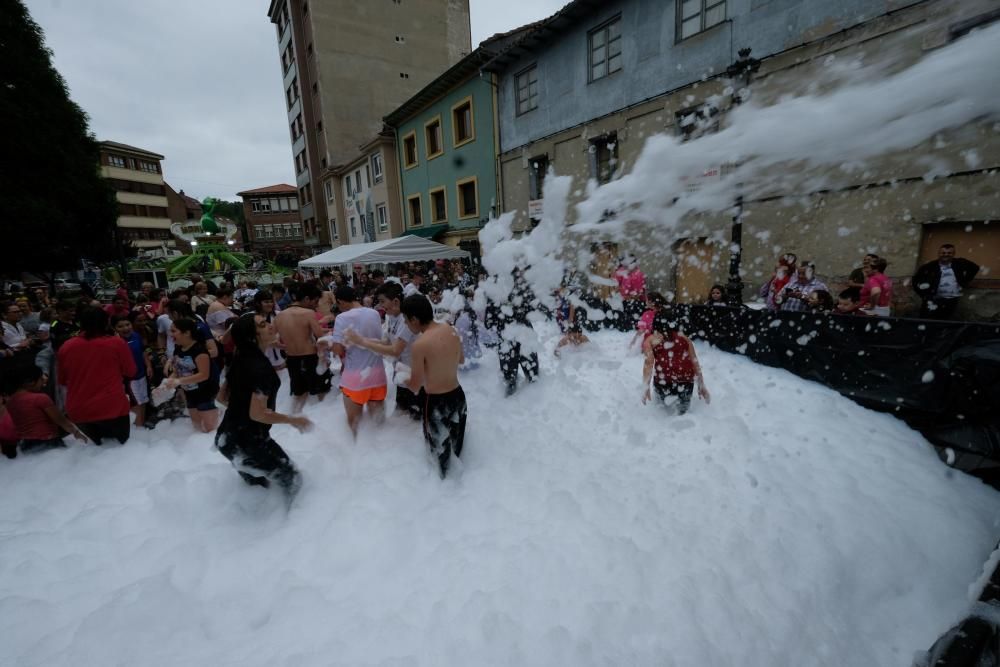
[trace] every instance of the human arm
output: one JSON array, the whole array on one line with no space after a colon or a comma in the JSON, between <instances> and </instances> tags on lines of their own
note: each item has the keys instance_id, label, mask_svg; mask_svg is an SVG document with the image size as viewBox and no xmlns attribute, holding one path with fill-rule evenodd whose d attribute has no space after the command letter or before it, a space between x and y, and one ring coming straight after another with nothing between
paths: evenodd
<instances>
[{"instance_id":1,"label":"human arm","mask_svg":"<svg viewBox=\"0 0 1000 667\"><path fill-rule=\"evenodd\" d=\"M417 342L413 343L411 353L411 374L409 379L406 384L406 387L415 393L419 392L423 385L425 370L424 366L425 362L425 354L422 343L418 340Z\"/></svg>"},{"instance_id":2,"label":"human arm","mask_svg":"<svg viewBox=\"0 0 1000 667\"><path fill-rule=\"evenodd\" d=\"M269 398L264 394L256 391L251 398L249 413L249 417L254 421L259 423L271 425L280 424L290 424L300 432L304 432L312 426L312 422L307 418L303 416L295 416L279 413L269 408L267 404Z\"/></svg>"},{"instance_id":3,"label":"human arm","mask_svg":"<svg viewBox=\"0 0 1000 667\"><path fill-rule=\"evenodd\" d=\"M655 363L652 347L652 341L655 335L646 339L642 345L642 350L644 355L643 378L643 383L644 391L642 399L643 405L651 399L651 391L650 386Z\"/></svg>"},{"instance_id":4,"label":"human arm","mask_svg":"<svg viewBox=\"0 0 1000 667\"><path fill-rule=\"evenodd\" d=\"M696 374L696 379L698 394L706 403L710 403L710 395L705 385L701 368L693 342L685 337L688 346L689 352Z\"/></svg>"},{"instance_id":5,"label":"human arm","mask_svg":"<svg viewBox=\"0 0 1000 667\"><path fill-rule=\"evenodd\" d=\"M345 342L358 346L384 356L399 357L405 349L406 341L400 338L395 338L391 343L384 343L376 339L364 338L352 330L348 330L344 335Z\"/></svg>"},{"instance_id":6,"label":"human arm","mask_svg":"<svg viewBox=\"0 0 1000 667\"><path fill-rule=\"evenodd\" d=\"M53 403L43 409L49 419L65 431L73 435L76 439L84 442L88 441L86 435L61 412Z\"/></svg>"},{"instance_id":7,"label":"human arm","mask_svg":"<svg viewBox=\"0 0 1000 667\"><path fill-rule=\"evenodd\" d=\"M145 349L143 353L143 357L146 369L146 374L148 378L153 378L153 365L152 354L149 349Z\"/></svg>"},{"instance_id":8,"label":"human arm","mask_svg":"<svg viewBox=\"0 0 1000 667\"><path fill-rule=\"evenodd\" d=\"M223 383L218 392L216 397L216 401L226 407L228 407L230 392L228 382L223 382Z\"/></svg>"},{"instance_id":9,"label":"human arm","mask_svg":"<svg viewBox=\"0 0 1000 667\"><path fill-rule=\"evenodd\" d=\"M131 350L126 342L120 338L116 337L115 341L119 363L121 376L126 379L130 380L134 378L137 372L136 364Z\"/></svg>"}]
</instances>

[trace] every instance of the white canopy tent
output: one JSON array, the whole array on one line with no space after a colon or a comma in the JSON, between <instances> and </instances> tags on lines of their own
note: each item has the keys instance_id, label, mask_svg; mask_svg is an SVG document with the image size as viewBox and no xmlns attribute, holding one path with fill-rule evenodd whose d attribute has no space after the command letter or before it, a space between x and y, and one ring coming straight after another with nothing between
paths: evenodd
<instances>
[{"instance_id":1,"label":"white canopy tent","mask_svg":"<svg viewBox=\"0 0 1000 667\"><path fill-rule=\"evenodd\" d=\"M461 259L471 257L469 252L414 235L407 235L401 237L368 243L344 245L316 256L299 262L298 266L305 268L317 268L359 264L377 264L424 260L451 259Z\"/></svg>"}]
</instances>

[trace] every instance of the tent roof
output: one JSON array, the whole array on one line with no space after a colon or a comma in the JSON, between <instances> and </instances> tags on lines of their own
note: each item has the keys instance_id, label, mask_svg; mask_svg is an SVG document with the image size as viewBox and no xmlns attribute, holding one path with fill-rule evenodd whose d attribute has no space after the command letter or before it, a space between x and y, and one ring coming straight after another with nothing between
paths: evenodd
<instances>
[{"instance_id":1,"label":"tent roof","mask_svg":"<svg viewBox=\"0 0 1000 667\"><path fill-rule=\"evenodd\" d=\"M344 245L298 263L300 267L313 268L353 264L370 264L425 260L469 258L469 252L414 235L408 235L370 243Z\"/></svg>"}]
</instances>

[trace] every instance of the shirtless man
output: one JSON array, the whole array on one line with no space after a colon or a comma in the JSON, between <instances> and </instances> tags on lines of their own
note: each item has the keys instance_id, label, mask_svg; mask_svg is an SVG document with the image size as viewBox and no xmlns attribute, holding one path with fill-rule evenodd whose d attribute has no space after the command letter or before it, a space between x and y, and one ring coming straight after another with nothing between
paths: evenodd
<instances>
[{"instance_id":1,"label":"shirtless man","mask_svg":"<svg viewBox=\"0 0 1000 667\"><path fill-rule=\"evenodd\" d=\"M452 453L459 458L463 447L467 415L465 395L458 381L458 366L464 362L460 336L450 324L434 322L432 303L421 295L408 296L402 303L401 311L407 325L412 332L421 336L412 343L412 373L407 387L416 393L423 387L427 395L424 419L424 436L432 454L437 458L442 479L446 476Z\"/></svg>"},{"instance_id":2,"label":"shirtless man","mask_svg":"<svg viewBox=\"0 0 1000 667\"><path fill-rule=\"evenodd\" d=\"M341 285L333 292L340 312L335 320L332 335L332 351L343 359L340 384L349 425L355 436L365 405L376 421L380 421L384 413L383 403L387 393L387 381L382 357L377 353L358 345L351 345L346 336L348 332L354 332L361 338L381 338L381 318L375 310L362 306L353 287Z\"/></svg>"},{"instance_id":3,"label":"shirtless man","mask_svg":"<svg viewBox=\"0 0 1000 667\"><path fill-rule=\"evenodd\" d=\"M290 385L290 392L293 397L293 413L300 413L309 395L316 395L321 402L330 389L331 377L329 371L320 375L316 373L318 362L316 340L325 334L316 318L315 309L321 295L320 289L313 284L298 285L293 303L278 314L275 320L275 326L286 351Z\"/></svg>"}]
</instances>

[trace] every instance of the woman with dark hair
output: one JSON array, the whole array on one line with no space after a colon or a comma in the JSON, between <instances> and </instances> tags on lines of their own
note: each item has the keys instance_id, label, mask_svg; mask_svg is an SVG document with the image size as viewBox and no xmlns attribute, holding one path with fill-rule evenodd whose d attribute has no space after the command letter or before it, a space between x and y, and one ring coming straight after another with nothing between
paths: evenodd
<instances>
[{"instance_id":1,"label":"woman with dark hair","mask_svg":"<svg viewBox=\"0 0 1000 667\"><path fill-rule=\"evenodd\" d=\"M270 290L261 290L254 295L252 301L254 312L264 318L267 323L273 324L276 314L275 302L273 294ZM266 356L275 370L283 370L286 366L285 357L280 343L276 338L274 342L266 348L264 352Z\"/></svg>"},{"instance_id":2,"label":"woman with dark hair","mask_svg":"<svg viewBox=\"0 0 1000 667\"><path fill-rule=\"evenodd\" d=\"M629 348L631 349L640 338L644 341L653 332L653 323L655 316L669 305L667 299L660 292L648 292L646 300L647 309L642 315L637 325L637 332L630 343Z\"/></svg>"},{"instance_id":3,"label":"woman with dark hair","mask_svg":"<svg viewBox=\"0 0 1000 667\"><path fill-rule=\"evenodd\" d=\"M677 414L685 414L689 408L696 381L699 395L706 403L711 400L706 388L693 344L687 337L680 333L676 323L668 312L659 312L653 321L653 332L643 343L643 350L645 357L643 376L645 389L642 401L644 404L651 399L650 381L660 402L665 402L671 396L677 397Z\"/></svg>"},{"instance_id":4,"label":"woman with dark hair","mask_svg":"<svg viewBox=\"0 0 1000 667\"><path fill-rule=\"evenodd\" d=\"M131 380L137 371L133 356L124 340L110 332L108 325L108 314L100 308L86 306L80 314L80 334L63 343L57 354L57 364L59 383L67 388L65 408L67 415L95 444L101 444L102 438L114 438L123 444L128 440L130 432L129 416L130 406L124 383Z\"/></svg>"},{"instance_id":5,"label":"woman with dark hair","mask_svg":"<svg viewBox=\"0 0 1000 667\"><path fill-rule=\"evenodd\" d=\"M716 284L712 286L705 304L711 306L726 306L727 304L725 298L725 288L721 285Z\"/></svg>"},{"instance_id":6,"label":"woman with dark hair","mask_svg":"<svg viewBox=\"0 0 1000 667\"><path fill-rule=\"evenodd\" d=\"M313 425L306 417L281 414L275 411L277 393L280 387L280 380L265 352L275 344L277 336L273 326L263 315L248 313L239 318L230 330L235 346L234 358L225 383L219 393L219 401L228 406L215 438L215 446L234 466L247 484L268 487L274 482L280 486L290 504L300 484L300 475L285 452L270 436L271 424L289 424L303 433Z\"/></svg>"},{"instance_id":7,"label":"woman with dark hair","mask_svg":"<svg viewBox=\"0 0 1000 667\"><path fill-rule=\"evenodd\" d=\"M170 388L182 387L190 417L196 429L205 433L215 430L218 421L218 410L214 401L219 389L217 367L213 364L202 335L195 320L183 317L173 322L170 333L175 342L175 349L170 377L166 380L166 386Z\"/></svg>"}]
</instances>

